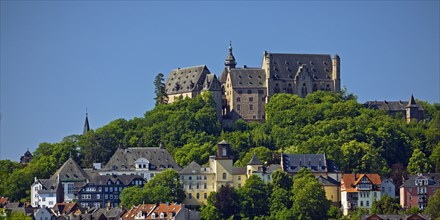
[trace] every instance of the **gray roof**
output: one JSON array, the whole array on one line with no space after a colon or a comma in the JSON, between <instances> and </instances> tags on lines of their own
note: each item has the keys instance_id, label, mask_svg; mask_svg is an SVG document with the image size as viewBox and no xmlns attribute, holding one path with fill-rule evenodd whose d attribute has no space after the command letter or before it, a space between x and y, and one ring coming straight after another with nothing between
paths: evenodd
<instances>
[{"instance_id":1,"label":"gray roof","mask_svg":"<svg viewBox=\"0 0 440 220\"><path fill-rule=\"evenodd\" d=\"M129 185L133 180L138 179L144 180L141 176L137 175L99 175L97 176L96 176L89 182L96 185L106 185L106 184L109 180L113 183L116 183L118 179L123 185Z\"/></svg>"},{"instance_id":2,"label":"gray roof","mask_svg":"<svg viewBox=\"0 0 440 220\"><path fill-rule=\"evenodd\" d=\"M124 149L118 148L110 159L106 165L103 170L112 170L113 168L116 170L135 170L135 161L140 158L144 158L148 160L151 165L155 166L157 170L163 170L167 168L172 168L176 170L180 170L180 168L173 158L166 149L162 149L157 147L141 147L137 148L132 148Z\"/></svg>"},{"instance_id":3,"label":"gray roof","mask_svg":"<svg viewBox=\"0 0 440 220\"><path fill-rule=\"evenodd\" d=\"M222 141L217 144L219 145L228 145L229 143L223 139Z\"/></svg>"},{"instance_id":4,"label":"gray roof","mask_svg":"<svg viewBox=\"0 0 440 220\"><path fill-rule=\"evenodd\" d=\"M245 167L233 167L232 174L235 175L246 175L247 173L247 168Z\"/></svg>"},{"instance_id":5,"label":"gray roof","mask_svg":"<svg viewBox=\"0 0 440 220\"><path fill-rule=\"evenodd\" d=\"M384 100L386 101L367 101L365 104L364 102L364 106L368 108L377 110L394 111L406 111L406 107L410 104L409 103L408 101L388 101ZM423 110L423 108L421 105L417 105L419 110Z\"/></svg>"},{"instance_id":6,"label":"gray roof","mask_svg":"<svg viewBox=\"0 0 440 220\"><path fill-rule=\"evenodd\" d=\"M296 173L302 168L309 168L313 174L313 172L338 172L338 168L334 164L327 161L325 154L282 154L283 169L287 172L292 172Z\"/></svg>"},{"instance_id":7,"label":"gray roof","mask_svg":"<svg viewBox=\"0 0 440 220\"><path fill-rule=\"evenodd\" d=\"M326 177L320 176L316 179L318 179L318 181L321 185L330 186L340 186L340 182L337 181L330 177Z\"/></svg>"},{"instance_id":8,"label":"gray roof","mask_svg":"<svg viewBox=\"0 0 440 220\"><path fill-rule=\"evenodd\" d=\"M61 181L82 181L89 180L90 178L86 172L71 158L69 158L55 173L51 178L52 182L56 182L58 175Z\"/></svg>"},{"instance_id":9,"label":"gray roof","mask_svg":"<svg viewBox=\"0 0 440 220\"><path fill-rule=\"evenodd\" d=\"M197 174L201 173L201 166L197 163L194 161L193 160L190 164L185 167L180 171L179 170L179 174Z\"/></svg>"},{"instance_id":10,"label":"gray roof","mask_svg":"<svg viewBox=\"0 0 440 220\"><path fill-rule=\"evenodd\" d=\"M315 79L332 79L332 59L330 55L326 54L295 54L273 53L266 53L270 60L270 67L271 75L278 79L283 79L290 80L294 79L296 74L301 66L311 73L311 76Z\"/></svg>"},{"instance_id":11,"label":"gray roof","mask_svg":"<svg viewBox=\"0 0 440 220\"><path fill-rule=\"evenodd\" d=\"M267 173L272 173L277 170L280 170L281 169L281 165L279 164L272 164L268 166L266 170Z\"/></svg>"},{"instance_id":12,"label":"gray roof","mask_svg":"<svg viewBox=\"0 0 440 220\"><path fill-rule=\"evenodd\" d=\"M231 84L233 88L257 88L266 87L266 75L264 70L260 68L234 68L229 70L230 75L231 79Z\"/></svg>"},{"instance_id":13,"label":"gray roof","mask_svg":"<svg viewBox=\"0 0 440 220\"><path fill-rule=\"evenodd\" d=\"M209 70L204 64L199 66L192 67L173 69L169 74L167 79L165 83L165 89L167 94L175 94L201 90L203 88L203 84L205 80L206 74L210 74Z\"/></svg>"},{"instance_id":14,"label":"gray roof","mask_svg":"<svg viewBox=\"0 0 440 220\"><path fill-rule=\"evenodd\" d=\"M428 180L428 185L440 187L440 179L438 178L440 174L440 173L432 173L430 174L422 174L421 177L426 177ZM416 186L415 181L419 176L417 175L410 175L408 179L404 181L404 183L399 187L414 187Z\"/></svg>"},{"instance_id":15,"label":"gray roof","mask_svg":"<svg viewBox=\"0 0 440 220\"><path fill-rule=\"evenodd\" d=\"M248 165L264 165L263 162L260 161L257 155L254 154L250 160L247 164Z\"/></svg>"},{"instance_id":16,"label":"gray roof","mask_svg":"<svg viewBox=\"0 0 440 220\"><path fill-rule=\"evenodd\" d=\"M215 91L220 91L222 90L221 85L217 78L214 74L206 74L206 76L203 84L203 88L204 90Z\"/></svg>"},{"instance_id":17,"label":"gray roof","mask_svg":"<svg viewBox=\"0 0 440 220\"><path fill-rule=\"evenodd\" d=\"M410 217L417 216L421 217L423 219L428 220L432 219L429 216L421 214L413 214L409 215L401 214L370 214L368 215L363 215L361 216L361 220L366 220L370 217L373 216L377 216L381 219L388 220L394 220L409 219Z\"/></svg>"}]
</instances>

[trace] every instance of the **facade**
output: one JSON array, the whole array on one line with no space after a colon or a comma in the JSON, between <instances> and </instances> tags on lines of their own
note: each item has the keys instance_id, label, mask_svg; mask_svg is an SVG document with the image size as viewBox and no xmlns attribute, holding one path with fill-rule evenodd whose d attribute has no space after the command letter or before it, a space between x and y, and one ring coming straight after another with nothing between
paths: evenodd
<instances>
[{"instance_id":1,"label":"facade","mask_svg":"<svg viewBox=\"0 0 440 220\"><path fill-rule=\"evenodd\" d=\"M382 181L381 188L382 196L385 195L387 195L392 198L395 198L396 196L395 189L396 191L395 185L392 180L393 179L387 178L383 178Z\"/></svg>"},{"instance_id":2,"label":"facade","mask_svg":"<svg viewBox=\"0 0 440 220\"><path fill-rule=\"evenodd\" d=\"M341 202L343 210L343 214L347 215L349 210L353 210L357 207L363 208L370 209L373 201L381 199L381 177L377 174L358 174L343 174L341 181Z\"/></svg>"},{"instance_id":3,"label":"facade","mask_svg":"<svg viewBox=\"0 0 440 220\"><path fill-rule=\"evenodd\" d=\"M320 183L323 188L325 192L326 198L332 202L332 204L339 207L341 202L341 198L340 182L337 181L330 177L326 177L320 176L317 178L319 183Z\"/></svg>"},{"instance_id":4,"label":"facade","mask_svg":"<svg viewBox=\"0 0 440 220\"><path fill-rule=\"evenodd\" d=\"M247 67L246 65L241 68L236 67L236 63L235 58L232 53L232 47L230 46L224 69L220 78L224 92L223 112L225 115L233 118L240 117L246 120L265 120L264 105L269 101L270 97L277 93L286 93L295 94L301 97L305 97L309 93L320 90L336 92L340 92L340 59L338 55L331 57L330 55L318 54L293 54L271 53L265 51L263 55L263 61L261 67Z\"/></svg>"},{"instance_id":5,"label":"facade","mask_svg":"<svg viewBox=\"0 0 440 220\"><path fill-rule=\"evenodd\" d=\"M245 182L250 175L258 175L266 182L271 182L271 173L273 170L264 167L262 162L254 155L246 167L237 167L233 166L233 159L230 150L230 145L224 140L218 144L218 151L216 156L209 156L209 165L205 166L201 166L194 161L180 171L179 174L183 183L186 196L184 203L185 205L194 206L199 206L207 203L207 198L211 192L215 192L223 186L227 185L235 188L239 188L244 185Z\"/></svg>"},{"instance_id":6,"label":"facade","mask_svg":"<svg viewBox=\"0 0 440 220\"><path fill-rule=\"evenodd\" d=\"M208 68L204 65L199 66L190 67L184 68L179 68L172 70L169 74L167 79L165 83L165 91L168 98L167 102L172 103L179 99L184 98L193 98L205 91L209 91L212 93L214 100L216 104L216 108L217 114L220 119L221 113L222 91L221 85L216 76L210 72Z\"/></svg>"},{"instance_id":7,"label":"facade","mask_svg":"<svg viewBox=\"0 0 440 220\"><path fill-rule=\"evenodd\" d=\"M368 108L385 111L390 114L394 116L401 115L408 123L412 122L416 122L424 119L424 110L422 106L417 104L412 94L409 101L376 101L378 100L372 101L368 101L363 105Z\"/></svg>"},{"instance_id":8,"label":"facade","mask_svg":"<svg viewBox=\"0 0 440 220\"><path fill-rule=\"evenodd\" d=\"M148 147L144 148L137 148L117 149L104 168L98 171L100 175L115 175L119 176L126 175L138 175L148 181L156 174L161 172L166 169L171 168L179 172L180 168L173 158L165 148L161 147Z\"/></svg>"},{"instance_id":9,"label":"facade","mask_svg":"<svg viewBox=\"0 0 440 220\"><path fill-rule=\"evenodd\" d=\"M123 175L119 176L99 175L96 176L89 182L78 191L78 199L77 201L81 208L101 208L109 206L112 207L118 207L120 203L120 194L123 189L127 187L136 186L143 187L145 183L145 179L137 175Z\"/></svg>"},{"instance_id":10,"label":"facade","mask_svg":"<svg viewBox=\"0 0 440 220\"><path fill-rule=\"evenodd\" d=\"M50 220L55 219L55 218L53 214L49 209L45 208L39 208L34 211L34 219L39 220Z\"/></svg>"},{"instance_id":11,"label":"facade","mask_svg":"<svg viewBox=\"0 0 440 220\"><path fill-rule=\"evenodd\" d=\"M406 209L406 208L417 207L422 210L426 207L429 197L433 195L436 190L440 189L440 183L438 178L437 178L440 174L420 174L416 175L411 175L408 180L405 181L400 188L400 203L402 207Z\"/></svg>"},{"instance_id":12,"label":"facade","mask_svg":"<svg viewBox=\"0 0 440 220\"><path fill-rule=\"evenodd\" d=\"M51 208L57 203L62 201L63 197L63 191L60 182L53 182L52 180L48 179L39 179L35 178L33 183L31 187L31 206L34 207Z\"/></svg>"}]
</instances>

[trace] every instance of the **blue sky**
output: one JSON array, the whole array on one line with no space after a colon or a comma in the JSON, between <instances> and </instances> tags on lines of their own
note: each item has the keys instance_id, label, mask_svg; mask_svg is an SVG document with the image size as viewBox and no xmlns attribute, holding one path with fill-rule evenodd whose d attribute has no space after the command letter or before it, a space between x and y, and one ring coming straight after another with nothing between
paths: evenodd
<instances>
[{"instance_id":1,"label":"blue sky","mask_svg":"<svg viewBox=\"0 0 440 220\"><path fill-rule=\"evenodd\" d=\"M360 102L371 100L407 100L413 93L416 98L430 102L440 102L440 43L440 1L388 1L358 2L284 1L272 2L228 1L224 2L94 1L1 1L0 70L1 114L0 159L18 160L28 147L32 153L41 142L58 142L65 136L81 133L87 107L91 128L96 129L118 118L130 119L140 117L154 106L153 79L159 71L166 75L174 68L205 64L210 70L218 75L221 71L227 54L228 43L231 39L238 65L261 66L263 51L291 53L339 54L341 58L341 71L342 85L357 95Z\"/></svg>"}]
</instances>

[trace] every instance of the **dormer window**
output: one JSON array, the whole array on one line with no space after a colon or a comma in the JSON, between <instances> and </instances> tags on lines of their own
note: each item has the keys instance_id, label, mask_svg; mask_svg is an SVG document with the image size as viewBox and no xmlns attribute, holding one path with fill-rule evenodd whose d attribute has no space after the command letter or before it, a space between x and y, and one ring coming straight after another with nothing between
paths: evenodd
<instances>
[{"instance_id":1,"label":"dormer window","mask_svg":"<svg viewBox=\"0 0 440 220\"><path fill-rule=\"evenodd\" d=\"M165 213L163 212L161 213L160 214L160 218L165 218Z\"/></svg>"}]
</instances>

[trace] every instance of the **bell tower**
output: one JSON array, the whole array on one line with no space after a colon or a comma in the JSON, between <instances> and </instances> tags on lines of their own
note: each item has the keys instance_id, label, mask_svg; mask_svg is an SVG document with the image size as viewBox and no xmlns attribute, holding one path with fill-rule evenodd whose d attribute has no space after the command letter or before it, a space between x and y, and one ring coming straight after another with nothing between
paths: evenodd
<instances>
[{"instance_id":1,"label":"bell tower","mask_svg":"<svg viewBox=\"0 0 440 220\"><path fill-rule=\"evenodd\" d=\"M237 63L236 62L235 58L233 54L232 42L230 40L229 51L229 52L226 59L225 63L225 67L228 69L235 68Z\"/></svg>"}]
</instances>

